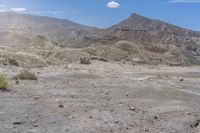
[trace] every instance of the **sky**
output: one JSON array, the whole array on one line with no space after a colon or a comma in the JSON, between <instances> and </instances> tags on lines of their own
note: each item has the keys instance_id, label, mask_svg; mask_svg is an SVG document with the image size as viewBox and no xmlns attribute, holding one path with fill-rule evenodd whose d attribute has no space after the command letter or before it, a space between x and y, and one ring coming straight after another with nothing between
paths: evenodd
<instances>
[{"instance_id":1,"label":"sky","mask_svg":"<svg viewBox=\"0 0 200 133\"><path fill-rule=\"evenodd\" d=\"M5 12L5 11L21 13L25 13L42 16L47 16L70 20L78 23L90 26L101 28L106 28L118 23L123 20L129 17L132 13L136 13L144 16L160 20L182 27L200 31L200 0L0 0L0 12Z\"/></svg>"}]
</instances>

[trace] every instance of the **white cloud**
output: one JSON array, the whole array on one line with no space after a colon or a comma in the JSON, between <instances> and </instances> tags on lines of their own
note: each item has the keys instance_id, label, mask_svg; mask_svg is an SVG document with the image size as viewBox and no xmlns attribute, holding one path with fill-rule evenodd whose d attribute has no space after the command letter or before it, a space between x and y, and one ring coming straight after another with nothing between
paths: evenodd
<instances>
[{"instance_id":1,"label":"white cloud","mask_svg":"<svg viewBox=\"0 0 200 133\"><path fill-rule=\"evenodd\" d=\"M0 8L0 12L5 12L5 10L1 10Z\"/></svg>"},{"instance_id":2,"label":"white cloud","mask_svg":"<svg viewBox=\"0 0 200 133\"><path fill-rule=\"evenodd\" d=\"M108 2L107 5L108 8L117 8L121 5L119 3L115 1L110 1L112 2Z\"/></svg>"},{"instance_id":3,"label":"white cloud","mask_svg":"<svg viewBox=\"0 0 200 133\"><path fill-rule=\"evenodd\" d=\"M171 0L169 1L167 2L169 3L200 3L200 0Z\"/></svg>"},{"instance_id":4,"label":"white cloud","mask_svg":"<svg viewBox=\"0 0 200 133\"><path fill-rule=\"evenodd\" d=\"M22 7L18 8L19 7L15 8L17 7L12 7L11 10L15 12L23 12L27 10L26 8L20 8Z\"/></svg>"}]
</instances>

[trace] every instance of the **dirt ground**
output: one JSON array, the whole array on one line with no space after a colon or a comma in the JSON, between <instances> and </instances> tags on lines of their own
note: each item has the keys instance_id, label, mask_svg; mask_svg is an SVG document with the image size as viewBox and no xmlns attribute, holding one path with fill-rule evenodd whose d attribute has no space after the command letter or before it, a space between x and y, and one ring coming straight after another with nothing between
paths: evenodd
<instances>
[{"instance_id":1,"label":"dirt ground","mask_svg":"<svg viewBox=\"0 0 200 133\"><path fill-rule=\"evenodd\" d=\"M0 133L200 133L200 67L177 67L155 66L135 66L127 64L108 62L93 61L90 65L73 64L60 66L53 66L45 68L40 68L31 69L38 77L38 81L24 81L20 80L18 85L15 80L10 80L14 75L18 74L21 69L17 67L0 66L0 71L8 76L10 84L9 91L0 91Z\"/></svg>"}]
</instances>

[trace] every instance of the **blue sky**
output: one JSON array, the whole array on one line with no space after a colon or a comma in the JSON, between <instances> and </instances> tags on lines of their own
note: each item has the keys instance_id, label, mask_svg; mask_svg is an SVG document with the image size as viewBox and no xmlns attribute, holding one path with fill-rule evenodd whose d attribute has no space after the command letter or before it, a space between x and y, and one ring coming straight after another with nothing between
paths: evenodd
<instances>
[{"instance_id":1,"label":"blue sky","mask_svg":"<svg viewBox=\"0 0 200 133\"><path fill-rule=\"evenodd\" d=\"M133 13L137 13L148 17L157 19L165 21L179 26L196 30L200 30L200 0L114 0L116 1L110 0L0 0L0 12L6 11L10 11L22 13L27 13L36 15L56 17L58 18L67 19L86 25L100 27L108 27L119 22L124 19L125 19Z\"/></svg>"}]
</instances>

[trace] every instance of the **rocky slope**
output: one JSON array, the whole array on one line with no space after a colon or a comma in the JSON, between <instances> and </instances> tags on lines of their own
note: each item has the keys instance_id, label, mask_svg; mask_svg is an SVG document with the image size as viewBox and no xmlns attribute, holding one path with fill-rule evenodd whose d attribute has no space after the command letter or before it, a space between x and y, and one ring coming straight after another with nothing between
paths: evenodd
<instances>
[{"instance_id":1,"label":"rocky slope","mask_svg":"<svg viewBox=\"0 0 200 133\"><path fill-rule=\"evenodd\" d=\"M88 53L94 56L98 56L117 61L128 61L134 64L148 64L187 65L200 65L200 32L190 30L179 27L157 20L144 17L137 14L133 14L127 19L107 29L98 29L85 26L66 20L21 14L10 13L6 12L7 13L0 13L0 47L19 48L29 48L50 49L53 51L61 47L67 48L81 48L83 52Z\"/></svg>"},{"instance_id":2,"label":"rocky slope","mask_svg":"<svg viewBox=\"0 0 200 133\"><path fill-rule=\"evenodd\" d=\"M43 46L41 47L45 47L53 45L64 45L70 47L71 47L77 42L82 39L82 35L87 35L88 33L92 28L75 23L68 20L64 20L52 18L36 16L23 14L19 14L6 12L4 13L0 13L0 38L1 44L8 45L6 46L19 47L34 46L34 48L37 43Z\"/></svg>"}]
</instances>

